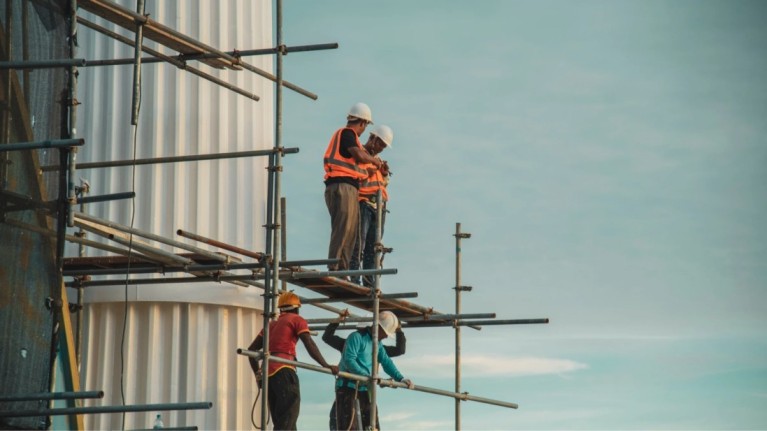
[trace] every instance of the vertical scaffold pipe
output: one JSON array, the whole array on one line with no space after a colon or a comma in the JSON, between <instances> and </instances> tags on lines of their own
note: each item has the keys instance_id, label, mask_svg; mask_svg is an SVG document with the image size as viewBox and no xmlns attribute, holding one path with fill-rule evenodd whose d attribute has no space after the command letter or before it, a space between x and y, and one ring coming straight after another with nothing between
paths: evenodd
<instances>
[{"instance_id":1,"label":"vertical scaffold pipe","mask_svg":"<svg viewBox=\"0 0 767 431\"><path fill-rule=\"evenodd\" d=\"M456 281L455 288L455 314L460 316L461 310L461 240L463 236L461 233L461 223L456 223L456 231L455 236L456 240L455 259L455 277ZM455 331L455 393L461 393L461 327L458 325L454 325ZM461 427L461 412L460 399L455 398L455 430L460 431Z\"/></svg>"},{"instance_id":2,"label":"vertical scaffold pipe","mask_svg":"<svg viewBox=\"0 0 767 431\"><path fill-rule=\"evenodd\" d=\"M370 290L373 297L373 308L374 314L372 332L373 345L372 354L373 356L371 376L374 382L378 377L378 354L379 346L378 331L380 319L380 299L379 295L380 289L380 274L376 274L374 280L374 289ZM375 261L376 269L382 269L382 225L383 207L381 190L379 189L376 195L376 232L375 255ZM369 387L370 395L370 428L376 431L377 390L374 384Z\"/></svg>"},{"instance_id":3,"label":"vertical scaffold pipe","mask_svg":"<svg viewBox=\"0 0 767 431\"><path fill-rule=\"evenodd\" d=\"M68 169L67 200L68 202L66 215L59 213L59 217L66 216L67 226L74 227L73 207L77 202L75 187L76 163L77 147L71 147L68 152ZM69 138L74 139L77 135L76 127L77 117L77 80L78 70L77 66L73 64L69 70L68 117L68 130ZM77 54L77 40L78 36L77 15L77 0L72 0L70 3L69 15L70 13L70 31L69 36L70 54L70 58L75 58Z\"/></svg>"},{"instance_id":4,"label":"vertical scaffold pipe","mask_svg":"<svg viewBox=\"0 0 767 431\"><path fill-rule=\"evenodd\" d=\"M269 348L269 324L272 312L276 308L275 295L279 278L280 242L279 228L280 214L280 206L277 202L280 195L280 176L281 152L277 151L269 157L266 236L266 250L272 254L271 263L268 259L265 266L264 327L264 360L262 366L262 387L263 393L261 407L261 421L262 427L266 426L268 414L268 364L270 355ZM275 141L274 146L279 149L281 145L281 120L282 108L281 104L282 74L282 53L279 49L277 53L276 69L277 77L276 81L275 130ZM276 41L278 47L282 45L282 0L276 0Z\"/></svg>"}]
</instances>

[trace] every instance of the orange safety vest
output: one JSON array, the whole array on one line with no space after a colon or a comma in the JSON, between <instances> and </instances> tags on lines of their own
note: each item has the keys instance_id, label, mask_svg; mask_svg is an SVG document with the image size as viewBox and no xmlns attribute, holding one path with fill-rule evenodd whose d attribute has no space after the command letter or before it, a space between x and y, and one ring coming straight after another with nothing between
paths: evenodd
<instances>
[{"instance_id":1,"label":"orange safety vest","mask_svg":"<svg viewBox=\"0 0 767 431\"><path fill-rule=\"evenodd\" d=\"M388 202L388 195L386 187L388 182L384 177L380 169L375 171L375 172L362 181L359 190L359 195L358 200L361 201L367 200L374 201L378 190L380 189L383 201ZM374 166L371 164L364 164L363 167Z\"/></svg>"},{"instance_id":2,"label":"orange safety vest","mask_svg":"<svg viewBox=\"0 0 767 431\"><path fill-rule=\"evenodd\" d=\"M342 132L349 128L344 127L336 131L331 138L328 146L324 155L324 168L326 173L324 179L335 177L349 177L361 181L367 177L367 171L352 158L343 157L340 153L340 144ZM364 151L364 150L355 132L356 145Z\"/></svg>"}]
</instances>

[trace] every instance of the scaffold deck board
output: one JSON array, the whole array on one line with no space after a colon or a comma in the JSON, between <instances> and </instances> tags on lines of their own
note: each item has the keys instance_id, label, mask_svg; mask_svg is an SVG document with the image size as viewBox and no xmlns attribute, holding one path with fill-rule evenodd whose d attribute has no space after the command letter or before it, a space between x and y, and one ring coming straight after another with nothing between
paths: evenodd
<instances>
[{"instance_id":1,"label":"scaffold deck board","mask_svg":"<svg viewBox=\"0 0 767 431\"><path fill-rule=\"evenodd\" d=\"M210 54L214 52L213 48L201 42L197 41L151 19L147 19L143 32L144 37L161 44L180 53L189 55ZM136 19L140 17L136 12L108 0L78 0L78 7L92 13L131 31L136 31ZM221 69L225 68L240 70L240 66L225 58L210 58L199 60L213 67Z\"/></svg>"},{"instance_id":2,"label":"scaffold deck board","mask_svg":"<svg viewBox=\"0 0 767 431\"><path fill-rule=\"evenodd\" d=\"M373 305L371 301L345 301L342 299L352 298L356 299L360 298L369 297L372 289L339 278L327 276L326 277L293 279L287 281L290 283L305 288L329 298L338 299L342 302L348 305L371 312L373 311ZM442 314L429 307L424 307L405 300L397 299L380 299L379 306L380 311L390 310L399 317L421 317L428 318L429 315L436 314Z\"/></svg>"}]
</instances>

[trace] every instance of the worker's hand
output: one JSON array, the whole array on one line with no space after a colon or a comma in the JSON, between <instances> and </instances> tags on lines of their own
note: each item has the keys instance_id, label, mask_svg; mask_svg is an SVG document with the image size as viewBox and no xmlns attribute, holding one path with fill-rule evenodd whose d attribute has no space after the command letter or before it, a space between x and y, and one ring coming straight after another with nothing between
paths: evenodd
<instances>
[{"instance_id":1,"label":"worker's hand","mask_svg":"<svg viewBox=\"0 0 767 431\"><path fill-rule=\"evenodd\" d=\"M379 157L374 157L374 163L373 161L374 166L378 169L381 169L384 163Z\"/></svg>"},{"instance_id":2,"label":"worker's hand","mask_svg":"<svg viewBox=\"0 0 767 431\"><path fill-rule=\"evenodd\" d=\"M333 375L338 375L339 371L339 367L336 365L330 365L329 367Z\"/></svg>"},{"instance_id":3,"label":"worker's hand","mask_svg":"<svg viewBox=\"0 0 767 431\"><path fill-rule=\"evenodd\" d=\"M384 176L388 177L389 175L389 169L388 162L384 160L385 161L382 161L381 171Z\"/></svg>"},{"instance_id":4,"label":"worker's hand","mask_svg":"<svg viewBox=\"0 0 767 431\"><path fill-rule=\"evenodd\" d=\"M400 382L405 384L409 387L407 388L413 390L415 386L413 382L409 379L404 379Z\"/></svg>"}]
</instances>

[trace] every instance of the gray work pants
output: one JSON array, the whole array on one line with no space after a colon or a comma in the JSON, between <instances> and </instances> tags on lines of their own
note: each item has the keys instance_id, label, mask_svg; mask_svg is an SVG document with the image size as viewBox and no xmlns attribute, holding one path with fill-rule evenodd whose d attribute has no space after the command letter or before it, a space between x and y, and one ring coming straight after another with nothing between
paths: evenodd
<instances>
[{"instance_id":1,"label":"gray work pants","mask_svg":"<svg viewBox=\"0 0 767 431\"><path fill-rule=\"evenodd\" d=\"M331 219L331 234L328 255L329 259L339 259L338 266L328 265L330 270L348 270L354 246L357 240L359 219L358 189L352 185L344 183L334 183L326 186L325 195L325 200Z\"/></svg>"}]
</instances>

